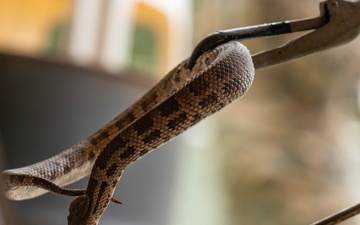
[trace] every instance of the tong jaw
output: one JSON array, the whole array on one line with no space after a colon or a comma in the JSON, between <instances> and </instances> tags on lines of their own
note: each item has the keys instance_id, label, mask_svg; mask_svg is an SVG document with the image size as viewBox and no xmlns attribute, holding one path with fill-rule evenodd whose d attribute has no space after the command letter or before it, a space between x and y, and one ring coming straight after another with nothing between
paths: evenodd
<instances>
[{"instance_id":1,"label":"tong jaw","mask_svg":"<svg viewBox=\"0 0 360 225\"><path fill-rule=\"evenodd\" d=\"M261 52L253 56L254 65L256 69L267 67L294 59L313 53L331 48L349 42L358 36L360 32L360 1L352 2L341 0L328 0L320 3L320 9L321 15L328 17L329 21L323 26L315 30L289 42L284 45L274 49Z\"/></svg>"}]
</instances>

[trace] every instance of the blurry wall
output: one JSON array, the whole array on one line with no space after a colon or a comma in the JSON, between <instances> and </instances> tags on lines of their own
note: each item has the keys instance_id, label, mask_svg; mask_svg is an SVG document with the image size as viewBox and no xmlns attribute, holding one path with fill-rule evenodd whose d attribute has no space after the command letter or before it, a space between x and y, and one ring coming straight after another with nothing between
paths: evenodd
<instances>
[{"instance_id":1,"label":"blurry wall","mask_svg":"<svg viewBox=\"0 0 360 225\"><path fill-rule=\"evenodd\" d=\"M226 204L230 224L308 224L358 202L360 198L357 190L360 186L359 178L357 174L360 144L359 139L360 130L359 121L359 82L360 42L359 38L350 44L275 67L257 71L253 86L244 98L218 114L220 139L216 146L218 150L214 152L216 158L222 158L222 178L227 197ZM198 39L213 30L308 17L319 15L318 1L248 0L241 1L229 0L215 0L210 4L204 0L197 0L198 16L195 30L201 31L201 35L195 35ZM254 53L277 46L297 35L260 39L242 42ZM343 224L357 224L358 220L354 219Z\"/></svg>"},{"instance_id":2,"label":"blurry wall","mask_svg":"<svg viewBox=\"0 0 360 225\"><path fill-rule=\"evenodd\" d=\"M137 69L144 69L148 72L161 76L182 59L190 52L191 36L192 29L191 24L192 19L191 12L191 1L176 1L152 0L127 0L123 1L111 0L104 1L94 0L89 1L83 0L78 0L75 9L72 32L69 51L71 58L80 63L88 64L91 63L96 63L111 71L115 72L122 69L127 66L134 67Z\"/></svg>"},{"instance_id":3,"label":"blurry wall","mask_svg":"<svg viewBox=\"0 0 360 225\"><path fill-rule=\"evenodd\" d=\"M66 46L66 38L69 27L70 18L71 18L72 1L66 0L57 0L53 1L43 0L0 0L0 51L13 52L13 53L24 54L33 56L56 55L64 54Z\"/></svg>"},{"instance_id":4,"label":"blurry wall","mask_svg":"<svg viewBox=\"0 0 360 225\"><path fill-rule=\"evenodd\" d=\"M99 67L116 74L126 69L130 69L162 77L170 68L174 66L190 53L192 40L192 6L190 0L179 1L151 0L79 0L75 1L63 0L50 1L46 0L24 1L0 0L0 51L40 57L55 57L85 66Z\"/></svg>"}]
</instances>

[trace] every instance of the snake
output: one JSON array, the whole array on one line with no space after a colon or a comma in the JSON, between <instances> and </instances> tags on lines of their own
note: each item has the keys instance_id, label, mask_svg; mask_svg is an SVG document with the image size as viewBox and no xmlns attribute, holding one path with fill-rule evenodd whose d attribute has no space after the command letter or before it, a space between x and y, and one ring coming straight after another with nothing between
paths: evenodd
<instances>
[{"instance_id":1,"label":"snake","mask_svg":"<svg viewBox=\"0 0 360 225\"><path fill-rule=\"evenodd\" d=\"M68 221L68 225L96 225L111 201L116 201L112 196L125 169L139 158L161 146L185 131L205 118L213 114L245 94L253 82L255 71L250 52L245 46L235 40L220 45L204 53L197 59L194 67L190 70L188 66L189 59L185 59L173 69L141 98L119 115L91 136L66 150L50 158L26 167L2 171L2 177L5 197L12 200L22 200L34 198L50 191L58 194L77 197L70 203ZM69 189L64 186L90 175L87 188L82 190Z\"/></svg>"}]
</instances>

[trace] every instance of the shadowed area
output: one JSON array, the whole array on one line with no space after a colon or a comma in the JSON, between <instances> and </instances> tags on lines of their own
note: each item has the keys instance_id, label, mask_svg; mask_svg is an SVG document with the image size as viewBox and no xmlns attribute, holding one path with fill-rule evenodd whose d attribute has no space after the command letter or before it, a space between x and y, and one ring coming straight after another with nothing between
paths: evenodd
<instances>
[{"instance_id":1,"label":"shadowed area","mask_svg":"<svg viewBox=\"0 0 360 225\"><path fill-rule=\"evenodd\" d=\"M49 157L69 147L90 135L125 109L152 85L152 82L139 81L132 78L131 74L117 77L95 70L79 68L70 65L9 55L0 54L0 125L8 168L12 168L29 165ZM112 220L118 223L125 221L129 224L166 224L168 208L171 200L172 180L177 150L165 151L161 150L150 154L137 162L126 171L114 196L122 201L123 205L111 204L102 219L102 223L110 225ZM47 194L36 199L19 202L10 202L15 210L19 224L25 225L38 224L65 224L68 213L68 206L73 198ZM87 178L70 187L85 188L87 184ZM172 142L164 148L176 149L176 142Z\"/></svg>"}]
</instances>

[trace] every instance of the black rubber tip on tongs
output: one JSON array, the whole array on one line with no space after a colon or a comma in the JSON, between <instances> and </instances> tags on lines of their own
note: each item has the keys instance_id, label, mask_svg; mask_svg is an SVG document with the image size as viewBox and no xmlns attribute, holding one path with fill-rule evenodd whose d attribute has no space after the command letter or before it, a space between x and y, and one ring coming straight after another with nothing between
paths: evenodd
<instances>
[{"instance_id":1,"label":"black rubber tip on tongs","mask_svg":"<svg viewBox=\"0 0 360 225\"><path fill-rule=\"evenodd\" d=\"M273 36L277 35L309 30L317 29L324 25L329 21L329 17L325 10L321 10L321 14L319 17L288 21L284 21L251 26L232 29L227 30L223 30L217 31L211 34L206 37L196 46L191 55L188 62L188 68L191 69L193 68L196 62L197 58L205 52L212 49L221 44L234 40L239 40L262 37Z\"/></svg>"}]
</instances>

